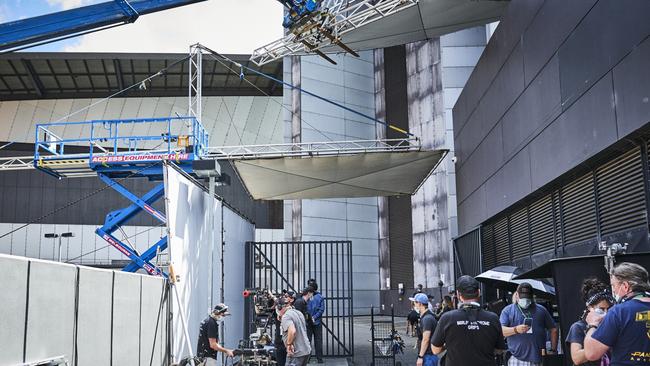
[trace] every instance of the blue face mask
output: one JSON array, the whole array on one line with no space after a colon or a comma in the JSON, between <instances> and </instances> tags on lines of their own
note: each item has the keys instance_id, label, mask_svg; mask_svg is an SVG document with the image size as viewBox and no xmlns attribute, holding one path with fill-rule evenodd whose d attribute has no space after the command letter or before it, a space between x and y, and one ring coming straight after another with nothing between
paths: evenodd
<instances>
[{"instance_id":1,"label":"blue face mask","mask_svg":"<svg viewBox=\"0 0 650 366\"><path fill-rule=\"evenodd\" d=\"M517 302L520 307L524 309L526 309L532 304L532 300L530 299L525 298L523 299L519 299Z\"/></svg>"}]
</instances>

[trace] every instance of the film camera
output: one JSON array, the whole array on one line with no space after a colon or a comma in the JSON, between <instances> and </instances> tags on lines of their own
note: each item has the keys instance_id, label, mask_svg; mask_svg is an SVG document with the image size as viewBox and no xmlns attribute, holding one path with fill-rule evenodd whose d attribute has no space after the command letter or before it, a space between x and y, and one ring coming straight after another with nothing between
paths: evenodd
<instances>
[{"instance_id":1,"label":"film camera","mask_svg":"<svg viewBox=\"0 0 650 366\"><path fill-rule=\"evenodd\" d=\"M236 356L241 356L240 364L245 365L275 365L275 350L270 333L271 326L276 323L275 316L275 305L276 299L283 294L276 294L267 289L245 289L243 292L243 297L252 299L253 307L254 311L253 316L253 324L256 330L249 335L248 339L241 340L238 347L234 352Z\"/></svg>"},{"instance_id":2,"label":"film camera","mask_svg":"<svg viewBox=\"0 0 650 366\"><path fill-rule=\"evenodd\" d=\"M271 338L268 333L271 324L273 323L275 314L275 301L279 294L275 294L267 289L247 289L243 291L243 295L246 299L252 296L254 312L253 319L253 323L255 327L255 332L250 334L249 339L249 347L262 346L266 346L271 344Z\"/></svg>"}]
</instances>

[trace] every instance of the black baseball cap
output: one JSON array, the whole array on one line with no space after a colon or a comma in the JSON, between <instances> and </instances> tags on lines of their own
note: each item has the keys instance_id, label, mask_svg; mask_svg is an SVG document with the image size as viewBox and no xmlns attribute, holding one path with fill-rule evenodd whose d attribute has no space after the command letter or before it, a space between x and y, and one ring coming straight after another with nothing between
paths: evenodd
<instances>
[{"instance_id":1,"label":"black baseball cap","mask_svg":"<svg viewBox=\"0 0 650 366\"><path fill-rule=\"evenodd\" d=\"M479 282L473 277L468 275L464 275L457 279L456 284L456 289L459 293L465 297L470 296L477 296L480 286Z\"/></svg>"},{"instance_id":2,"label":"black baseball cap","mask_svg":"<svg viewBox=\"0 0 650 366\"><path fill-rule=\"evenodd\" d=\"M286 306L290 305L290 301L287 298L283 297L279 297L276 302L275 304L277 309L279 310L284 308Z\"/></svg>"},{"instance_id":3,"label":"black baseball cap","mask_svg":"<svg viewBox=\"0 0 650 366\"><path fill-rule=\"evenodd\" d=\"M527 282L523 282L519 284L517 288L517 292L520 298L533 298L533 288L531 284Z\"/></svg>"}]
</instances>

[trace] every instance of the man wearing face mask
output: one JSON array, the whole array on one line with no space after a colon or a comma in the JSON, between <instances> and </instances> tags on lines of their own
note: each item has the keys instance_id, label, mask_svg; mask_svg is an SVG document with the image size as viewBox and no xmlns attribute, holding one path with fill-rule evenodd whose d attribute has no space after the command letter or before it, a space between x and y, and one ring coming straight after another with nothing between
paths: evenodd
<instances>
[{"instance_id":1,"label":"man wearing face mask","mask_svg":"<svg viewBox=\"0 0 650 366\"><path fill-rule=\"evenodd\" d=\"M434 354L440 355L444 350L448 351L442 360L445 366L495 366L495 354L500 354L506 348L498 316L492 312L482 309L480 302L480 286L477 280L470 276L466 275L459 278L456 282L456 289L461 302L458 309L449 311L442 314L433 334L431 342L431 347Z\"/></svg>"},{"instance_id":2,"label":"man wearing face mask","mask_svg":"<svg viewBox=\"0 0 650 366\"><path fill-rule=\"evenodd\" d=\"M542 364L542 349L546 349L546 330L550 330L551 342L551 349L548 353L557 353L558 334L556 325L546 308L534 302L532 286L525 281L518 286L514 297L515 303L506 306L502 312L500 318L503 334L508 340L508 349L512 356L508 362L508 366L537 366Z\"/></svg>"},{"instance_id":3,"label":"man wearing face mask","mask_svg":"<svg viewBox=\"0 0 650 366\"><path fill-rule=\"evenodd\" d=\"M225 316L230 315L227 308L229 307L222 303L216 305L212 311L206 319L202 321L199 331L199 336L197 346L197 356L205 359L204 364L206 366L217 366L217 353L221 352L233 358L233 351L224 347L219 344L219 323Z\"/></svg>"},{"instance_id":4,"label":"man wearing face mask","mask_svg":"<svg viewBox=\"0 0 650 366\"><path fill-rule=\"evenodd\" d=\"M604 316L595 312L589 313L586 318L587 326L584 349L585 356L589 360L598 360L609 350L611 354L611 366L634 365L650 365L650 286L647 270L638 264L623 262L616 266L610 273L610 281L613 295L617 302Z\"/></svg>"}]
</instances>

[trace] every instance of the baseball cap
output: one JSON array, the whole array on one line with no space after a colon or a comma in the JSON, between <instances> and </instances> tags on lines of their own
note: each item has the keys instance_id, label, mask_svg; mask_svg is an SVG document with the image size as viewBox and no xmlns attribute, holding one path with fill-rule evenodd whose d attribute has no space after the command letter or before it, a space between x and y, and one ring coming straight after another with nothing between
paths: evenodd
<instances>
[{"instance_id":1,"label":"baseball cap","mask_svg":"<svg viewBox=\"0 0 650 366\"><path fill-rule=\"evenodd\" d=\"M423 304L428 304L428 297L426 294L422 293L419 293L414 296L415 297L410 297L409 300Z\"/></svg>"},{"instance_id":2,"label":"baseball cap","mask_svg":"<svg viewBox=\"0 0 650 366\"><path fill-rule=\"evenodd\" d=\"M230 315L230 313L228 311L228 306L222 303L218 303L213 309L213 313L214 313L217 315L224 315L222 316Z\"/></svg>"},{"instance_id":3,"label":"baseball cap","mask_svg":"<svg viewBox=\"0 0 650 366\"><path fill-rule=\"evenodd\" d=\"M279 310L284 308L285 306L290 305L290 301L285 297L279 297L276 302L276 309L278 309Z\"/></svg>"},{"instance_id":4,"label":"baseball cap","mask_svg":"<svg viewBox=\"0 0 650 366\"><path fill-rule=\"evenodd\" d=\"M532 298L533 296L533 289L531 284L527 282L523 282L519 284L517 288L517 292L520 298Z\"/></svg>"},{"instance_id":5,"label":"baseball cap","mask_svg":"<svg viewBox=\"0 0 650 366\"><path fill-rule=\"evenodd\" d=\"M456 290L462 295L476 295L480 287L479 282L473 277L468 275L464 275L457 279L456 284Z\"/></svg>"}]
</instances>

